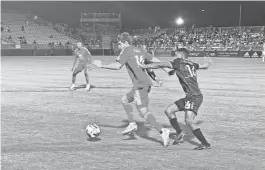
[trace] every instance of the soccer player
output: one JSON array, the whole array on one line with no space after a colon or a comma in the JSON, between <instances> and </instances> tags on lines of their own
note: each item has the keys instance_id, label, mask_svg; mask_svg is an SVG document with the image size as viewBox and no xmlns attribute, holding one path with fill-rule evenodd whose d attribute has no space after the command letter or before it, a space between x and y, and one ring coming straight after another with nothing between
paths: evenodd
<instances>
[{"instance_id":1,"label":"soccer player","mask_svg":"<svg viewBox=\"0 0 265 170\"><path fill-rule=\"evenodd\" d=\"M86 82L86 86L85 91L90 91L89 76L88 72L91 70L91 55L88 49L84 46L83 46L81 42L79 42L77 43L77 47L74 51L74 55L75 57L72 69L70 70L73 71L72 78L72 85L70 86L70 90L74 90L76 86L75 83L76 79L76 75L82 71L84 70L84 74ZM75 67L76 63L77 62L78 62L77 67Z\"/></svg>"},{"instance_id":2,"label":"soccer player","mask_svg":"<svg viewBox=\"0 0 265 170\"><path fill-rule=\"evenodd\" d=\"M154 69L161 68L169 68L173 69L169 74L171 75L176 74L183 89L187 96L176 101L170 105L166 108L165 113L169 119L170 123L177 132L177 136L174 143L178 143L182 142L185 135L185 132L182 131L179 126L176 115L175 113L181 111L185 111L185 121L186 123L201 143L201 145L193 149L196 149L194 150L210 149L210 145L202 133L199 127L196 125L194 120L198 113L198 110L203 100L203 96L198 85L197 79L197 75L196 70L201 69L207 69L212 63L211 59L207 57L204 58L208 61L203 64L203 65L195 63L189 60L188 59L188 50L184 48L181 48L176 51L176 57L173 61L167 62L162 62L154 63L146 65L140 65L140 67L145 68L150 68Z\"/></svg>"},{"instance_id":3,"label":"soccer player","mask_svg":"<svg viewBox=\"0 0 265 170\"><path fill-rule=\"evenodd\" d=\"M149 99L148 95L151 89L152 82L145 70L139 67L140 62L142 62L145 57L150 57L147 59L154 61L161 61L150 55L144 55L142 51L138 48L132 45L133 38L126 32L125 32L118 36L118 40L119 48L122 50L115 63L112 63L107 65L103 65L101 61L97 60L93 61L93 64L101 68L115 70L120 70L124 64L133 83L133 88L129 92L123 96L122 100L122 104L127 114L129 122L130 122L128 126L121 134L128 134L136 130L137 130L137 125L133 117L133 108L131 104L134 101L136 101L136 106L141 116L158 131L161 135L163 142L163 146L168 146L169 142L169 138L170 130L166 128L163 128L161 124L157 122L157 121L153 114L149 111L148 107Z\"/></svg>"}]
</instances>

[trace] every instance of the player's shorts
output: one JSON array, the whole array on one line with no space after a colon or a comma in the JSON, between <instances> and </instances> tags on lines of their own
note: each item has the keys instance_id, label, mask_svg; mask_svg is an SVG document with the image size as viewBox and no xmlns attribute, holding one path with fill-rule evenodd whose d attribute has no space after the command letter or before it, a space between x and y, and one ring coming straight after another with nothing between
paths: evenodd
<instances>
[{"instance_id":1,"label":"player's shorts","mask_svg":"<svg viewBox=\"0 0 265 170\"><path fill-rule=\"evenodd\" d=\"M148 107L149 100L149 96L148 95L151 90L151 86L145 86L147 87L143 87L135 88L131 89L126 95L128 102L130 103L134 101L136 101L136 104L138 108Z\"/></svg>"},{"instance_id":2,"label":"player's shorts","mask_svg":"<svg viewBox=\"0 0 265 170\"><path fill-rule=\"evenodd\" d=\"M201 105L203 101L203 95L199 95L195 96L187 96L184 98L182 98L174 102L178 107L180 111L188 111L186 110L193 111L196 115L198 112L199 108Z\"/></svg>"},{"instance_id":3,"label":"player's shorts","mask_svg":"<svg viewBox=\"0 0 265 170\"><path fill-rule=\"evenodd\" d=\"M76 66L78 67L76 67L74 72L77 73L78 73L84 70L87 71L91 71L91 64L87 64L81 63Z\"/></svg>"}]
</instances>

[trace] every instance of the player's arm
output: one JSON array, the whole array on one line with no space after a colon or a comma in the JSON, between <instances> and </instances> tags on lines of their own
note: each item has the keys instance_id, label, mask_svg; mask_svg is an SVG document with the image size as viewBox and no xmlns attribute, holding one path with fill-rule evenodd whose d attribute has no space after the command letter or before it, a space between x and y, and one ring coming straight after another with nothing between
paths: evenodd
<instances>
[{"instance_id":1,"label":"player's arm","mask_svg":"<svg viewBox=\"0 0 265 170\"><path fill-rule=\"evenodd\" d=\"M167 68L171 68L172 69L173 68L170 62L154 62L156 63L146 64L147 65L140 64L139 66L145 69L152 69Z\"/></svg>"},{"instance_id":2,"label":"player's arm","mask_svg":"<svg viewBox=\"0 0 265 170\"><path fill-rule=\"evenodd\" d=\"M168 73L172 70L166 67L164 68L160 68L163 70L167 73ZM161 60L157 59L159 58L153 57L152 60L152 62L161 62Z\"/></svg>"},{"instance_id":3,"label":"player's arm","mask_svg":"<svg viewBox=\"0 0 265 170\"><path fill-rule=\"evenodd\" d=\"M208 69L213 63L210 57L204 57L204 63L202 64L197 64L199 65L198 69Z\"/></svg>"},{"instance_id":4,"label":"player's arm","mask_svg":"<svg viewBox=\"0 0 265 170\"><path fill-rule=\"evenodd\" d=\"M108 64L106 65L102 64L100 68L108 69L115 70L120 70L121 69L123 65L122 66L119 62L115 62L115 63Z\"/></svg>"},{"instance_id":5,"label":"player's arm","mask_svg":"<svg viewBox=\"0 0 265 170\"><path fill-rule=\"evenodd\" d=\"M115 70L120 70L124 64L128 61L128 51L126 50L122 50L120 54L117 58L115 63L112 63L107 65L101 64L103 63L99 60L95 61L97 60L93 61L93 64L101 68Z\"/></svg>"}]
</instances>

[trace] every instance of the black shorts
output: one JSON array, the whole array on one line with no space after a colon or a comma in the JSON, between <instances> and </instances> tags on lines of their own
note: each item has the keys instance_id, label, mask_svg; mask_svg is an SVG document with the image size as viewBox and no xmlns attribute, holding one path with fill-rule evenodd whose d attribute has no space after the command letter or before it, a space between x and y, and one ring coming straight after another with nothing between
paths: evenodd
<instances>
[{"instance_id":1,"label":"black shorts","mask_svg":"<svg viewBox=\"0 0 265 170\"><path fill-rule=\"evenodd\" d=\"M203 101L203 95L200 95L196 96L187 96L184 98L182 98L174 102L178 107L180 111L185 111L189 110L194 112L196 115L198 112L199 108L201 105Z\"/></svg>"}]
</instances>

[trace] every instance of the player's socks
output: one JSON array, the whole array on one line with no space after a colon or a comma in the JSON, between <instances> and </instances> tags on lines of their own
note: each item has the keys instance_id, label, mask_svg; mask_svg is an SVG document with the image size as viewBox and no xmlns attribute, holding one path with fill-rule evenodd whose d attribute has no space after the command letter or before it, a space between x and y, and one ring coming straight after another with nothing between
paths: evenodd
<instances>
[{"instance_id":1,"label":"player's socks","mask_svg":"<svg viewBox=\"0 0 265 170\"><path fill-rule=\"evenodd\" d=\"M85 76L86 83L89 84L89 78L88 74L84 74Z\"/></svg>"},{"instance_id":2,"label":"player's socks","mask_svg":"<svg viewBox=\"0 0 265 170\"><path fill-rule=\"evenodd\" d=\"M159 124L154 116L154 114L153 116L150 112L146 117L146 121L151 125L159 132L161 133L162 128L163 128L161 124Z\"/></svg>"},{"instance_id":3,"label":"player's socks","mask_svg":"<svg viewBox=\"0 0 265 170\"><path fill-rule=\"evenodd\" d=\"M128 117L128 121L130 122L134 122L133 113L133 106L132 108L131 104L128 103L128 104L123 103L123 106L125 110Z\"/></svg>"},{"instance_id":4,"label":"player's socks","mask_svg":"<svg viewBox=\"0 0 265 170\"><path fill-rule=\"evenodd\" d=\"M177 118L174 118L170 120L170 122L173 128L175 129L178 134L180 134L182 131L180 128L179 124L177 120Z\"/></svg>"},{"instance_id":5,"label":"player's socks","mask_svg":"<svg viewBox=\"0 0 265 170\"><path fill-rule=\"evenodd\" d=\"M76 75L72 75L72 84L75 84L76 79Z\"/></svg>"},{"instance_id":6,"label":"player's socks","mask_svg":"<svg viewBox=\"0 0 265 170\"><path fill-rule=\"evenodd\" d=\"M193 133L197 138L203 145L209 145L209 144L202 133L199 127L198 129L196 129L192 131Z\"/></svg>"}]
</instances>

